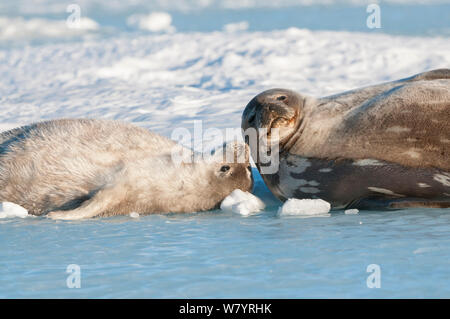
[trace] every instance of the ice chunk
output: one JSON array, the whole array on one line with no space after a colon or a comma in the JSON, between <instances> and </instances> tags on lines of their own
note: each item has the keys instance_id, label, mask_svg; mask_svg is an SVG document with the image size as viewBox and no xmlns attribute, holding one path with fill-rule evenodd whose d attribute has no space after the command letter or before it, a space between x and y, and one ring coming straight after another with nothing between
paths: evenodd
<instances>
[{"instance_id":1,"label":"ice chunk","mask_svg":"<svg viewBox=\"0 0 450 319\"><path fill-rule=\"evenodd\" d=\"M357 214L359 213L359 210L357 209L347 209L349 210L345 210L344 213L348 215Z\"/></svg>"},{"instance_id":2,"label":"ice chunk","mask_svg":"<svg viewBox=\"0 0 450 319\"><path fill-rule=\"evenodd\" d=\"M139 213L135 212L132 212L128 215L132 218L139 218L140 214L139 216Z\"/></svg>"},{"instance_id":3,"label":"ice chunk","mask_svg":"<svg viewBox=\"0 0 450 319\"><path fill-rule=\"evenodd\" d=\"M256 213L265 208L265 204L257 197L249 192L245 192L239 189L236 189L228 196L221 202L220 208L225 211L229 211L246 216Z\"/></svg>"},{"instance_id":4,"label":"ice chunk","mask_svg":"<svg viewBox=\"0 0 450 319\"><path fill-rule=\"evenodd\" d=\"M0 205L0 218L10 218L17 217L24 218L28 216L28 211L24 208L21 206L11 202L1 202Z\"/></svg>"},{"instance_id":5,"label":"ice chunk","mask_svg":"<svg viewBox=\"0 0 450 319\"><path fill-rule=\"evenodd\" d=\"M172 24L172 18L170 14L165 12L153 12L147 15L143 15L139 14L130 16L127 20L127 24L130 26L134 26L140 29L149 31L154 32L163 32L161 31L170 32L174 32L175 28Z\"/></svg>"},{"instance_id":6,"label":"ice chunk","mask_svg":"<svg viewBox=\"0 0 450 319\"><path fill-rule=\"evenodd\" d=\"M288 199L278 211L278 215L283 216L289 216L293 215L302 216L322 216L326 215L329 216L329 212L331 208L331 204L321 199L296 199L292 198Z\"/></svg>"},{"instance_id":7,"label":"ice chunk","mask_svg":"<svg viewBox=\"0 0 450 319\"><path fill-rule=\"evenodd\" d=\"M249 23L246 21L240 21L242 22L232 23L231 23L224 25L223 30L226 32L232 33L241 31L245 31L248 30L249 26Z\"/></svg>"}]
</instances>

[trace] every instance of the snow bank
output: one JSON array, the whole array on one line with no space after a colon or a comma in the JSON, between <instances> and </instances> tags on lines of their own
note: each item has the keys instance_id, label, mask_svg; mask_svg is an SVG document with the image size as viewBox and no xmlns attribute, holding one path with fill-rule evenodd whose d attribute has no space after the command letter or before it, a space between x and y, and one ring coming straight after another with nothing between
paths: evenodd
<instances>
[{"instance_id":1,"label":"snow bank","mask_svg":"<svg viewBox=\"0 0 450 319\"><path fill-rule=\"evenodd\" d=\"M0 123L27 123L40 120L63 117L87 117L130 121L170 137L174 127L192 128L193 120L203 120L203 128L213 127L221 129L228 127L239 128L243 109L250 99L261 91L274 87L283 87L314 96L321 96L404 77L423 71L450 65L450 41L444 38L409 37L343 32L319 31L315 32L299 29L290 29L282 31L226 33L228 32L157 34L133 38L122 37L68 44L50 44L20 49L0 50L0 93L2 105L0 109Z\"/></svg>"},{"instance_id":2,"label":"snow bank","mask_svg":"<svg viewBox=\"0 0 450 319\"><path fill-rule=\"evenodd\" d=\"M14 203L8 202L0 202L0 219L5 218L10 218L17 217L24 218L28 216L29 216L27 210L21 206Z\"/></svg>"},{"instance_id":3,"label":"snow bank","mask_svg":"<svg viewBox=\"0 0 450 319\"><path fill-rule=\"evenodd\" d=\"M74 36L78 36L89 33L89 32L98 30L99 26L94 20L86 17L81 17L76 26L71 28L67 25L66 20L52 20L39 18L25 19L21 17L11 18L3 16L0 16L0 41L13 41L15 42L29 39L36 40L42 38L69 38Z\"/></svg>"},{"instance_id":4,"label":"snow bank","mask_svg":"<svg viewBox=\"0 0 450 319\"><path fill-rule=\"evenodd\" d=\"M291 198L293 199L288 199L278 211L278 216L293 216L291 215L300 216L329 216L329 212L331 208L331 204L321 199L295 199Z\"/></svg>"},{"instance_id":5,"label":"snow bank","mask_svg":"<svg viewBox=\"0 0 450 319\"><path fill-rule=\"evenodd\" d=\"M258 212L265 208L264 203L257 197L249 192L245 192L239 189L236 189L228 196L223 200L220 206L222 210L236 213L242 215L247 216Z\"/></svg>"}]
</instances>

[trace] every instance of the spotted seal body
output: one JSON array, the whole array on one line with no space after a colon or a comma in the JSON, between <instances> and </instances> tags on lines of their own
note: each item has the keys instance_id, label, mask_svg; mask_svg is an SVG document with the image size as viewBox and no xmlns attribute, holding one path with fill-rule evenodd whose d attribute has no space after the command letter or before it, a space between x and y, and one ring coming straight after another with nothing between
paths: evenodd
<instances>
[{"instance_id":1,"label":"spotted seal body","mask_svg":"<svg viewBox=\"0 0 450 319\"><path fill-rule=\"evenodd\" d=\"M249 170L248 157L241 161L227 162L223 155L232 149L238 157L245 149L240 144L230 144L222 148L225 152L217 152L210 161L201 160L190 163L178 163L173 160L173 155L183 152L190 157L193 153L171 140L144 129L128 124L112 121L90 120L58 120L39 123L0 133L0 202L5 201L13 202L26 208L32 215L46 215L55 219L77 219L124 214L132 212L144 213L167 212L190 212L208 210L217 207L224 198L237 188L247 191L252 187L253 180Z\"/></svg>"},{"instance_id":2,"label":"spotted seal body","mask_svg":"<svg viewBox=\"0 0 450 319\"><path fill-rule=\"evenodd\" d=\"M441 207L450 207L450 69L440 69L419 74L405 79L354 90L318 99L301 95L286 89L274 89L263 92L251 100L244 110L242 122L242 129L255 128L260 132L263 127L268 130L267 138L269 142L279 142L279 169L273 174L262 174L269 189L282 200L289 198L321 198L330 202L334 208L356 207L360 208ZM255 160L261 172L261 165L257 152L257 146L249 144ZM279 137L272 137L270 133L273 128L279 129Z\"/></svg>"}]
</instances>

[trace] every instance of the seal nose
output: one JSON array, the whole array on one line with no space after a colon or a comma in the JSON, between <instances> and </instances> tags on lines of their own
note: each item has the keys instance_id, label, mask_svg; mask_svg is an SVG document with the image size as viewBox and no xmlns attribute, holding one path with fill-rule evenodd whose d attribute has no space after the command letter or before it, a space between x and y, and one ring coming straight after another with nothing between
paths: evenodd
<instances>
[{"instance_id":1,"label":"seal nose","mask_svg":"<svg viewBox=\"0 0 450 319\"><path fill-rule=\"evenodd\" d=\"M269 112L270 112L270 115L275 116L281 117L289 119L293 117L295 114L295 109L284 103L271 103L269 104L268 105L268 109L264 111ZM278 101L278 98L275 99Z\"/></svg>"}]
</instances>

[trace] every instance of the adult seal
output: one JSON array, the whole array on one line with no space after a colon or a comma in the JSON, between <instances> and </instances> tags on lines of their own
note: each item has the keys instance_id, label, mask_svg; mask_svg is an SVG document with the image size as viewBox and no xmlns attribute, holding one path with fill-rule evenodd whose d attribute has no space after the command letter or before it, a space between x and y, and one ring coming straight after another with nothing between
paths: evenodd
<instances>
[{"instance_id":1,"label":"adult seal","mask_svg":"<svg viewBox=\"0 0 450 319\"><path fill-rule=\"evenodd\" d=\"M281 200L289 198L321 198L330 202L334 209L352 208L375 209L414 207L450 207L450 69L438 69L395 81L358 89L318 99L302 95L287 89L273 89L262 92L250 101L243 112L242 125L245 136L249 128L256 128L258 141L265 138L270 146L279 143L279 166L275 173L264 173L257 143L250 143L252 155L269 189ZM270 134L277 127L279 134Z\"/></svg>"},{"instance_id":2,"label":"adult seal","mask_svg":"<svg viewBox=\"0 0 450 319\"><path fill-rule=\"evenodd\" d=\"M230 143L217 149L215 153L207 157L199 156L169 139L142 128L120 122L82 119L57 120L38 123L8 131L0 134L0 202L4 201L13 202L22 206L35 215L45 215L54 219L65 219L70 220L126 214L137 212L143 214L173 212L183 213L208 210L218 207L222 200L235 189L246 191L251 190L253 182L249 164L249 152L246 144Z\"/></svg>"}]
</instances>

